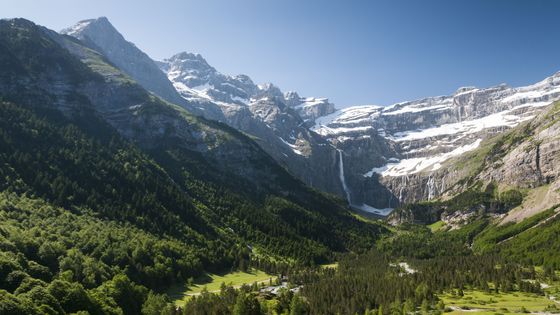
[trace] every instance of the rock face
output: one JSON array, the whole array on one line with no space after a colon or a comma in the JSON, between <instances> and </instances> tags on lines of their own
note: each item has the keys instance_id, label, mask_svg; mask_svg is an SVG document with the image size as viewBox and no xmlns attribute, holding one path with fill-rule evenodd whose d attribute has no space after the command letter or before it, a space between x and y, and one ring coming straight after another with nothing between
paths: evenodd
<instances>
[{"instance_id":1,"label":"rock face","mask_svg":"<svg viewBox=\"0 0 560 315\"><path fill-rule=\"evenodd\" d=\"M345 152L352 169L346 172L353 203L371 205L378 208L393 207L399 204L431 199L441 195L463 175L462 170L442 168L446 161L475 149L486 139L513 127L536 116L553 101L560 99L560 72L540 82L526 87L514 88L503 85L485 89L479 89L471 87L462 88L452 95L429 98L415 101L399 103L388 107L370 106L358 106L342 109L317 119L312 129L324 137L337 147ZM374 139L370 146L364 145L364 139ZM517 161L521 164L529 161Z\"/></svg>"},{"instance_id":2,"label":"rock face","mask_svg":"<svg viewBox=\"0 0 560 315\"><path fill-rule=\"evenodd\" d=\"M490 155L485 161L484 167L480 173L475 176L478 180L495 181L505 186L524 188L533 188L553 183L560 178L560 135L560 104L556 103L534 119L510 133L496 143L493 151L494 155Z\"/></svg>"},{"instance_id":3,"label":"rock face","mask_svg":"<svg viewBox=\"0 0 560 315\"><path fill-rule=\"evenodd\" d=\"M298 93L294 91L286 92L284 96L287 105L295 109L301 118L307 121L313 121L319 117L327 115L332 113L336 110L334 104L329 102L327 98L320 98L310 97L306 98L300 97Z\"/></svg>"}]
</instances>

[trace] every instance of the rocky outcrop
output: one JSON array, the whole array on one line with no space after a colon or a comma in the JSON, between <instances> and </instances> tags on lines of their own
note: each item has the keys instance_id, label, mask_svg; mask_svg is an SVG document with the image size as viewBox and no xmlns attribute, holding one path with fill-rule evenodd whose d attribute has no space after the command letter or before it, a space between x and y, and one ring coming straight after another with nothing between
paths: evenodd
<instances>
[{"instance_id":1,"label":"rocky outcrop","mask_svg":"<svg viewBox=\"0 0 560 315\"><path fill-rule=\"evenodd\" d=\"M560 104L556 103L530 122L528 122L497 140L492 154L487 157L485 166L476 178L480 180L495 181L505 186L524 188L533 188L552 183L560 177L560 132Z\"/></svg>"},{"instance_id":2,"label":"rocky outcrop","mask_svg":"<svg viewBox=\"0 0 560 315\"><path fill-rule=\"evenodd\" d=\"M293 91L285 93L284 97L286 105L295 109L299 116L306 121L313 121L318 118L332 113L335 111L335 107L333 103L330 103L327 98L323 98L307 97L309 98L300 97L298 93Z\"/></svg>"}]
</instances>

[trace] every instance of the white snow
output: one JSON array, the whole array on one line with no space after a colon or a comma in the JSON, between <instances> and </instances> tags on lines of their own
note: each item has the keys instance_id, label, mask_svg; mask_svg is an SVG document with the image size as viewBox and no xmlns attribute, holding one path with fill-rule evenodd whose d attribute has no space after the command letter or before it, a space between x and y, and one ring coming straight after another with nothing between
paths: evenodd
<instances>
[{"instance_id":1,"label":"white snow","mask_svg":"<svg viewBox=\"0 0 560 315\"><path fill-rule=\"evenodd\" d=\"M476 119L463 121L420 130L399 132L394 134L391 139L398 142L403 141L408 141L440 136L445 135L451 135L461 133L476 133L488 128L504 126L513 127L525 120L532 118L532 116L521 117L510 113L517 108L500 112Z\"/></svg>"},{"instance_id":2,"label":"white snow","mask_svg":"<svg viewBox=\"0 0 560 315\"><path fill-rule=\"evenodd\" d=\"M316 119L316 125L312 128L317 129L333 124L358 124L358 123L370 121L374 118L378 117L379 113L382 108L381 106L371 105L363 105L361 106L355 106L341 109L334 112L328 115Z\"/></svg>"},{"instance_id":3,"label":"white snow","mask_svg":"<svg viewBox=\"0 0 560 315\"><path fill-rule=\"evenodd\" d=\"M440 168L445 161L451 158L462 154L469 151L473 150L479 146L482 140L478 138L476 141L470 144L456 148L452 151L432 156L404 159L397 162L390 162L380 167L375 167L371 170L363 175L365 177L372 177L374 173L380 174L382 176L402 176L417 173L425 170L430 171L434 171Z\"/></svg>"},{"instance_id":4,"label":"white snow","mask_svg":"<svg viewBox=\"0 0 560 315\"><path fill-rule=\"evenodd\" d=\"M531 90L517 89L516 88L517 92L501 100L502 103L507 103L511 102L524 100L535 99L554 94L560 93L560 87L557 87L547 91L537 90Z\"/></svg>"},{"instance_id":5,"label":"white snow","mask_svg":"<svg viewBox=\"0 0 560 315\"><path fill-rule=\"evenodd\" d=\"M237 96L233 96L231 97L233 101L237 101L241 102L245 104L248 104L250 102L249 99L244 98Z\"/></svg>"},{"instance_id":6,"label":"white snow","mask_svg":"<svg viewBox=\"0 0 560 315\"><path fill-rule=\"evenodd\" d=\"M189 87L183 83L178 81L174 81L176 82L173 82L173 85L178 92L185 98L193 97L197 97L206 99L210 100L211 98L205 92L205 90L199 90L193 89Z\"/></svg>"},{"instance_id":7,"label":"white snow","mask_svg":"<svg viewBox=\"0 0 560 315\"><path fill-rule=\"evenodd\" d=\"M81 21L69 29L64 30L65 34L72 36L80 32L92 22L92 20L84 20L86 21Z\"/></svg>"},{"instance_id":8,"label":"white snow","mask_svg":"<svg viewBox=\"0 0 560 315\"><path fill-rule=\"evenodd\" d=\"M454 97L460 96L473 93L480 90L480 89L472 87L467 87L469 88L460 88L460 90L465 90L459 93L454 94Z\"/></svg>"},{"instance_id":9,"label":"white snow","mask_svg":"<svg viewBox=\"0 0 560 315\"><path fill-rule=\"evenodd\" d=\"M319 134L324 136L331 135L338 135L351 133L360 132L364 132L373 129L373 127L369 126L354 127L346 128L348 127L330 128L325 126L321 126L323 127L316 130L315 131Z\"/></svg>"},{"instance_id":10,"label":"white snow","mask_svg":"<svg viewBox=\"0 0 560 315\"><path fill-rule=\"evenodd\" d=\"M392 111L383 111L383 115L397 115L405 113L414 113L433 110L441 110L448 109L452 107L452 102L448 102L447 104L441 104L430 106L423 106L425 107L411 105L409 106L405 106L399 109Z\"/></svg>"},{"instance_id":11,"label":"white snow","mask_svg":"<svg viewBox=\"0 0 560 315\"><path fill-rule=\"evenodd\" d=\"M206 91L215 87L207 82L205 83L191 88L192 90L201 91Z\"/></svg>"},{"instance_id":12,"label":"white snow","mask_svg":"<svg viewBox=\"0 0 560 315\"><path fill-rule=\"evenodd\" d=\"M383 216L386 216L390 214L394 209L392 208L387 208L379 209L371 206L364 203L365 204L359 205L352 205L352 207L353 207L366 212L375 214Z\"/></svg>"},{"instance_id":13,"label":"white snow","mask_svg":"<svg viewBox=\"0 0 560 315\"><path fill-rule=\"evenodd\" d=\"M282 142L291 148L293 152L299 155L304 155L302 151L299 150L297 145L292 144L283 139L284 138L278 137Z\"/></svg>"},{"instance_id":14,"label":"white snow","mask_svg":"<svg viewBox=\"0 0 560 315\"><path fill-rule=\"evenodd\" d=\"M319 105L328 103L328 99L324 98L320 98L308 97L300 104L294 107L297 108L304 108L311 107Z\"/></svg>"}]
</instances>

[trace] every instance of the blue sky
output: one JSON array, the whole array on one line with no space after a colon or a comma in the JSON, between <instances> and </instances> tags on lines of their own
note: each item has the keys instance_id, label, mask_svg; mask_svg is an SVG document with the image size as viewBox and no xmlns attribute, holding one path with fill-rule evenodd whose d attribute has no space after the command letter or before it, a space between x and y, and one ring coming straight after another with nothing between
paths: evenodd
<instances>
[{"instance_id":1,"label":"blue sky","mask_svg":"<svg viewBox=\"0 0 560 315\"><path fill-rule=\"evenodd\" d=\"M25 17L57 31L81 19L106 16L124 36L154 58L161 59L182 51L199 52L220 71L229 74L248 73L257 83L273 82L284 90L298 90L302 96L327 96L340 107L361 104L387 105L395 102L454 92L460 86L490 86L505 82L514 86L533 83L560 70L560 31L559 23L560 1L473 0L469 1L449 0L332 1L296 0L269 1L261 0L137 1L127 0L65 1L3 0L0 4L1 17Z\"/></svg>"}]
</instances>

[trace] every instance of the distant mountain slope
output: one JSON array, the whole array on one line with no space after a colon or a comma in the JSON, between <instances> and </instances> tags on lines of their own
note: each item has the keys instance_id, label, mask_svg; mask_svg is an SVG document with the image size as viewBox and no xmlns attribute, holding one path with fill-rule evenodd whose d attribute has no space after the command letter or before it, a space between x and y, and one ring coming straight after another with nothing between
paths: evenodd
<instances>
[{"instance_id":1,"label":"distant mountain slope","mask_svg":"<svg viewBox=\"0 0 560 315\"><path fill-rule=\"evenodd\" d=\"M206 62L202 56L183 52L159 63L181 95L190 102L205 110L205 117L222 121L235 128L255 137L256 142L277 161L288 169L292 174L313 187L329 192L341 193L342 189L338 176L338 162L336 150L323 139L308 129L307 121L317 115L330 113L335 107L325 99L301 98L296 92L282 93L280 89L271 84L255 85L249 77L244 75L228 76L220 73ZM219 117L212 117L212 111L207 108L208 102L215 104L219 107L221 113Z\"/></svg>"},{"instance_id":2,"label":"distant mountain slope","mask_svg":"<svg viewBox=\"0 0 560 315\"><path fill-rule=\"evenodd\" d=\"M486 89L470 88L461 88L454 95L436 97L415 101L399 103L388 107L370 106L360 106L345 108L315 120L314 130L344 151L347 157L346 170L346 179L353 201L357 203L364 202L378 207L384 205L393 207L399 204L435 198L450 188L455 175L449 174L450 178L439 175L438 171L447 160L478 148L483 140L489 138L536 116L553 101L560 99L560 72L540 82L526 87L514 88L503 85ZM378 136L378 141L384 141L390 150L362 150L364 138ZM386 189L379 193L374 187L384 187L390 191L389 198L385 197Z\"/></svg>"}]
</instances>

